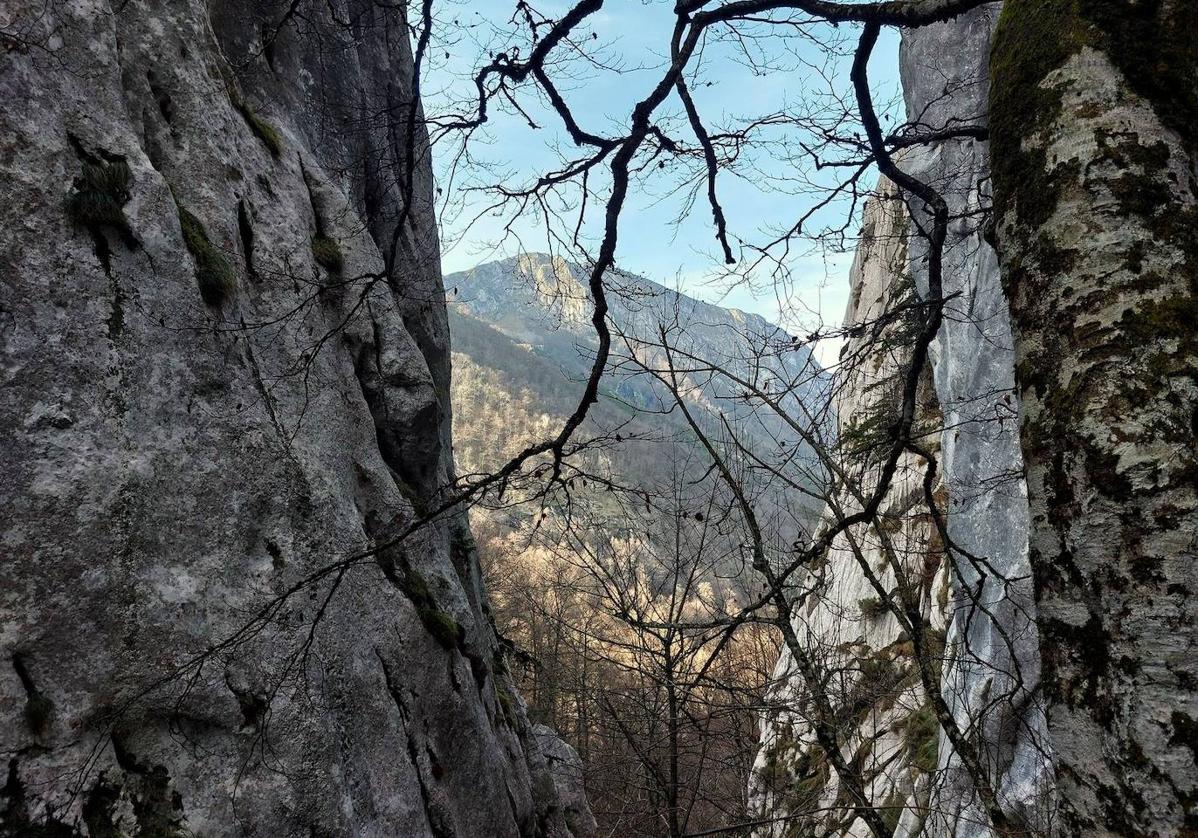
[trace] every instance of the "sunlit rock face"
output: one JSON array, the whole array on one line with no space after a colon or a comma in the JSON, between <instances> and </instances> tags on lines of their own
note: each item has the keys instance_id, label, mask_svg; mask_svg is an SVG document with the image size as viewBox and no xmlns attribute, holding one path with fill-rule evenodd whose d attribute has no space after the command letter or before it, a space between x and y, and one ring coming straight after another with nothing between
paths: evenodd
<instances>
[{"instance_id":1,"label":"sunlit rock face","mask_svg":"<svg viewBox=\"0 0 1198 838\"><path fill-rule=\"evenodd\" d=\"M792 620L798 640L827 673L825 691L833 708L840 747L864 777L867 797L886 808L888 824L922 821L928 808L931 772L936 768L939 738L915 669L912 642L881 601L861 562L888 592L896 588L896 565L918 590L921 613L930 625L932 642L942 649L951 583L941 544L924 502L924 459L905 454L879 511L882 527L854 526L839 537L824 558L813 563L796 583L809 592ZM874 337L872 325L913 302L914 284L904 280L908 258L908 219L897 190L887 183L866 207L861 242L850 274L851 294L846 323L871 324L845 346L835 404L843 453L835 459L854 487L837 493L820 526L862 509L862 497L876 486L880 469L879 432L894 419L897 389L909 358L904 335L910 321L900 317ZM851 813L837 777L807 722L811 706L804 680L789 652L785 650L774 673L779 683L763 725L763 744L751 780L751 793L763 818L775 821L757 833L763 836L817 835L831 828L866 835L869 829ZM919 390L919 422L934 438L941 417L928 370ZM943 486L934 489L938 504L943 505Z\"/></svg>"},{"instance_id":2,"label":"sunlit rock face","mask_svg":"<svg viewBox=\"0 0 1198 838\"><path fill-rule=\"evenodd\" d=\"M453 517L375 555L366 553L408 525L451 475L448 341L424 134L408 132L411 62L406 24L390 6L363 2L312 4L301 20L282 23L290 3L13 1L5 4L6 30L20 33L0 61L0 161L6 185L0 232L1 424L4 430L3 586L0 590L0 742L6 778L0 791L0 835L568 836L567 816L586 830L585 801L561 802L546 759L511 691L485 607L469 531Z\"/></svg>"},{"instance_id":3,"label":"sunlit rock face","mask_svg":"<svg viewBox=\"0 0 1198 838\"><path fill-rule=\"evenodd\" d=\"M941 461L948 495L947 523L957 575L950 610L952 622L944 689L962 729L971 730L984 749L1000 801L1017 824L1045 829L1051 781L1043 707L1035 695L1039 682L1039 654L1028 552L1029 518L1018 427L1019 407L1014 387L1015 358L1008 303L1003 293L997 257L983 230L991 200L987 143L959 140L913 149L902 161L905 170L941 191L954 218L945 255L943 294L952 299L931 354L936 390L944 415ZM986 124L990 46L999 9L997 4L950 22L905 33L899 56L908 120L932 126ZM969 781L944 747L948 776L937 806L945 822L940 831L974 836L986 820L969 791ZM922 290L926 287L926 240L914 237L909 268ZM911 206L912 213L921 218L922 208Z\"/></svg>"},{"instance_id":4,"label":"sunlit rock face","mask_svg":"<svg viewBox=\"0 0 1198 838\"><path fill-rule=\"evenodd\" d=\"M926 583L921 605L932 630L944 629L940 687L962 730L977 744L1005 815L1025 829L1045 828L1051 785L1042 707L1036 699L1039 665L1028 557L1028 508L1019 445L1010 320L994 251L984 238L982 209L990 204L987 144L966 138L910 149L899 166L941 191L953 215L945 256L946 319L932 348L918 420L930 429L927 447L939 462L933 492L946 524L949 545L931 521L922 486L926 463L905 457L882 509L881 528L854 527L833 546L825 565L810 576L816 592L794 622L800 637L826 651L835 705L843 708L842 750L867 777L867 794L897 835L989 835L993 830L956 755L937 726L907 657L911 644L890 614L880 616L862 561L891 589L895 580L887 565L894 560ZM865 836L870 830L851 810L800 716L806 687L785 654L776 673L787 685L763 725L765 742L751 785L763 818L777 818L761 835L806 834L804 824ZM998 8L984 8L952 21L905 34L899 58L909 120L929 128L985 124L989 45ZM911 229L927 218L921 206L904 206L887 183L866 212L861 244L850 276L853 292L846 324L867 323L904 300L927 291L927 243ZM842 440L853 437L898 403L895 388L878 384L909 362L909 354L883 340L867 345L864 335L848 343L837 406ZM844 467L871 490L869 458L842 444ZM861 507L843 491L836 497L844 515Z\"/></svg>"}]
</instances>

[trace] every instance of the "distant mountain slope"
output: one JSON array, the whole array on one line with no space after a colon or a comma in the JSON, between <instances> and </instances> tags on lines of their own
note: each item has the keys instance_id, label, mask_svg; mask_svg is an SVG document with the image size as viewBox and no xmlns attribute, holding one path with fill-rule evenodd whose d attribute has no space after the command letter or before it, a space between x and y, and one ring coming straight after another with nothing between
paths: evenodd
<instances>
[{"instance_id":1,"label":"distant mountain slope","mask_svg":"<svg viewBox=\"0 0 1198 838\"><path fill-rule=\"evenodd\" d=\"M543 254L530 254L485 264L445 278L452 312L474 318L582 376L589 370L590 357L583 357L576 348L593 349L597 343L590 320L591 302L587 284L588 270L576 264ZM759 363L762 350L771 354L770 364L780 373L801 381L819 373L807 347L797 347L789 334L760 316L702 302L639 276L614 271L606 278L611 323L636 339L656 341L659 325L669 328L673 345L711 362L744 371ZM661 361L661 352L649 352L647 357Z\"/></svg>"},{"instance_id":2,"label":"distant mountain slope","mask_svg":"<svg viewBox=\"0 0 1198 838\"><path fill-rule=\"evenodd\" d=\"M447 276L454 368L455 453L461 474L493 469L526 445L558 430L562 419L574 409L598 344L590 320L591 307L584 268L552 256L533 254L494 262ZM633 354L647 367L665 368L666 353L657 343L661 327L667 329L677 367L690 367L683 378L691 387L687 400L701 408L696 414L715 429L723 417L756 445L797 445L798 439L774 416L747 415L737 388L700 367L719 366L760 385L780 383L812 401L827 379L806 348L797 345L791 336L759 316L704 303L640 277L619 273L608 278L610 317L614 333L612 358L599 401L583 429L589 434L622 426L622 437L689 438L688 428L663 387L629 361ZM616 478L633 485L653 482L659 465L649 442L610 446L605 464ZM697 365L686 356L704 360Z\"/></svg>"}]
</instances>

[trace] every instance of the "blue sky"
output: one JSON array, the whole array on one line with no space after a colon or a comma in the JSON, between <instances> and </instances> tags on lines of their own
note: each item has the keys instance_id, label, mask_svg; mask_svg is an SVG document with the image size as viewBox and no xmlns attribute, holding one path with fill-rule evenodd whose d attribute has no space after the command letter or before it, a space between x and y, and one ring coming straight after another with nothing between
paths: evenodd
<instances>
[{"instance_id":1,"label":"blue sky","mask_svg":"<svg viewBox=\"0 0 1198 838\"><path fill-rule=\"evenodd\" d=\"M807 245L789 255L787 281L731 285L721 273L711 214L703 195L691 207L675 189L687 167L672 165L635 185L622 216L617 257L619 266L708 301L756 312L797 333L822 323L838 325L845 310L852 241L845 248ZM513 216L476 215L488 205L488 197L466 187L500 182L514 187L531 181L576 151L558 120L529 87L516 100L536 126L510 106L497 105L486 127L470 141L468 164L459 160L450 144L434 147L434 164L447 210L442 216L445 271L451 272L512 253L522 246L530 250L548 250L544 220L526 212L513 223L514 236L503 236L502 225ZM833 57L802 37L752 37L781 31L779 27L758 27L738 43L710 42L692 91L710 132L779 111L794 112L821 100L830 89L847 90L848 59ZM610 0L580 28L588 53L603 60L604 68L576 61L553 68L553 75L580 124L597 133L622 133L633 105L645 96L661 74L673 20L673 0ZM516 0L450 0L439 8L437 32L456 35L432 42L424 85L426 109L432 118L453 108L472 92L471 73L496 50L529 43L510 22ZM739 171L721 175L719 189L732 234L759 242L769 231L787 227L822 195L794 182L798 169L767 133L770 142L743 159ZM888 31L879 44L870 69L878 104L894 103L897 90L897 34ZM658 111L669 135L693 143L675 98ZM841 225L848 212L848 205L834 205L816 219L826 225ZM824 28L812 33L821 41L856 37L853 28ZM582 234L593 243L602 219L601 207L594 206ZM572 228L575 214L551 210L559 229ZM565 2L535 6L545 16L556 17L567 8ZM818 355L833 358L837 347L824 346ZM825 173L809 174L817 184L826 179ZM864 177L871 188L877 174Z\"/></svg>"}]
</instances>

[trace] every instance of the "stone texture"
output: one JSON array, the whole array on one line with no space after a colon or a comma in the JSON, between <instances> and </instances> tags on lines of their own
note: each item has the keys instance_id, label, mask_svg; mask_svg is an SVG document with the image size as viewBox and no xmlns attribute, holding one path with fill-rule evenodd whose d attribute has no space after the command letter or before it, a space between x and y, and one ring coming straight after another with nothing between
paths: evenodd
<instances>
[{"instance_id":1,"label":"stone texture","mask_svg":"<svg viewBox=\"0 0 1198 838\"><path fill-rule=\"evenodd\" d=\"M863 560L887 592L896 589L895 563L916 583L923 618L943 644L950 578L935 528L924 504L922 458L904 454L879 513L884 527L857 525L838 538L824 560L802 573L797 586L815 591L792 620L798 638L828 672L826 693L842 722L841 749L867 778L866 795L877 807L888 807L903 825L921 823L929 803L930 769L935 769L935 721L928 729L926 700L913 663L911 643L893 615L884 609L859 560ZM862 491L870 491L877 480L879 447L869 446L870 428L885 427L896 407L896 390L911 356L902 335L907 324L901 317L875 335L873 324L913 301L914 285L901 282L908 262L907 214L897 189L885 181L865 209L861 239L849 277L851 292L845 324L865 325L842 351L835 405L842 445L841 466ZM803 710L807 703L805 683L788 651L784 651L773 676L782 685L770 698L776 709L763 723L763 747L756 762L750 786L755 807L765 816L786 819L758 833L766 837L811 834L834 828L854 836L871 835L866 823L846 809L836 776L828 771ZM919 422L933 435L940 426L940 415L929 373L920 391ZM862 508L852 489L835 493L823 520L829 524ZM916 765L911 753L917 745L931 750L931 764Z\"/></svg>"},{"instance_id":2,"label":"stone texture","mask_svg":"<svg viewBox=\"0 0 1198 838\"><path fill-rule=\"evenodd\" d=\"M895 519L897 551L913 569L925 565L932 595L923 605L930 626L947 630L942 692L961 728L979 745L1004 812L1020 829L1045 830L1053 804L1043 708L1038 702L1039 656L1028 554L1028 510L1018 433L1019 404L1014 392L1014 345L996 255L984 236L982 210L990 204L987 144L964 139L909 149L899 162L904 170L936 187L948 202L953 216L945 251L944 293L952 298L931 353L929 386L920 404L924 421L942 429L932 450L940 464L938 488L952 549L948 551L920 505L923 467L911 457L903 461L882 511ZM896 835L977 836L993 834L968 777L941 731L934 784L903 746L925 710L919 685L875 695L863 722L850 726L843 746L873 777L868 793L873 804L897 816ZM909 121L926 129L986 122L989 47L998 9L990 5L948 22L905 32L899 59ZM899 207L892 187L884 183L865 214L861 243L849 278L853 293L845 324L867 323L902 297L907 282L927 293L926 241L910 229L927 218L922 206ZM868 661L902 641L893 616L871 621L862 607L874 593L843 538L830 553L818 588L824 598L795 619L810 643L845 655L838 665L855 673L849 683L864 685ZM785 713L764 723L765 742L753 783L762 814L774 817L832 807L811 819L853 835L868 835L865 824L837 805L834 780L796 802L793 783L814 775L802 756L809 743L802 724ZM857 358L854 375L840 381L837 409L842 437L897 397L876 384L908 361L901 351L859 338L849 343L842 358ZM871 565L886 562L881 538L868 532L855 536L862 554ZM780 758L786 764L791 800L773 793L760 777L771 774ZM784 704L802 698L802 689L785 654L776 673L794 684L777 698ZM868 463L848 462L870 489ZM790 834L794 820L773 827L774 835ZM850 513L852 500L836 499Z\"/></svg>"},{"instance_id":3,"label":"stone texture","mask_svg":"<svg viewBox=\"0 0 1198 838\"><path fill-rule=\"evenodd\" d=\"M1045 698L1061 806L1053 831L1059 835L1198 835L1198 655L1198 604L1192 591L1198 547L1198 125L1198 8L1193 3L1095 4L1036 3L1008 0L996 42L992 102L994 134L998 237L1016 330L1017 370L1031 515L1031 561L1040 616Z\"/></svg>"},{"instance_id":4,"label":"stone texture","mask_svg":"<svg viewBox=\"0 0 1198 838\"><path fill-rule=\"evenodd\" d=\"M1009 311L994 250L984 237L985 210L990 206L988 144L959 139L913 149L902 159L903 170L935 186L948 202L953 219L944 257L943 292L950 300L943 325L931 350L936 389L944 418L941 460L948 496L947 523L956 565L944 691L960 724L983 745L1001 804L1016 824L1042 830L1047 822L1052 772L1045 757L1044 709L1036 696L1040 677L1037 632L1028 558L1028 509L1018 431L1019 402L1014 391L1014 352ZM948 22L905 32L900 53L900 67L909 121L935 127L987 123L989 49L999 9L994 4ZM977 835L986 818L971 795L969 779L942 742L948 776L936 809L945 820L932 834ZM921 289L926 288L926 240L912 238L910 269ZM925 218L922 207L912 207L916 218Z\"/></svg>"},{"instance_id":5,"label":"stone texture","mask_svg":"<svg viewBox=\"0 0 1198 838\"><path fill-rule=\"evenodd\" d=\"M597 833L598 825L588 806L584 784L584 766L575 749L567 743L551 728L542 724L535 724L532 729L534 739L545 756L554 788L565 820L575 838L589 838Z\"/></svg>"},{"instance_id":6,"label":"stone texture","mask_svg":"<svg viewBox=\"0 0 1198 838\"><path fill-rule=\"evenodd\" d=\"M142 835L567 836L566 813L586 811L577 797L561 806L545 757L511 691L489 622L468 528L454 516L384 552L333 568L405 526L451 475L448 342L425 141L406 134L412 60L405 23L391 7L369 2L299 3L300 15L279 27L289 3L59 0L5 4L6 53L0 65L0 163L7 195L0 225L0 423L6 435L2 478L4 584L0 594L0 745L8 777L0 793L0 832L15 835ZM200 282L225 267L237 288L222 305L205 305ZM318 235L336 240L345 264L338 275L315 263L312 242ZM414 152L412 206L405 210L408 148Z\"/></svg>"}]
</instances>

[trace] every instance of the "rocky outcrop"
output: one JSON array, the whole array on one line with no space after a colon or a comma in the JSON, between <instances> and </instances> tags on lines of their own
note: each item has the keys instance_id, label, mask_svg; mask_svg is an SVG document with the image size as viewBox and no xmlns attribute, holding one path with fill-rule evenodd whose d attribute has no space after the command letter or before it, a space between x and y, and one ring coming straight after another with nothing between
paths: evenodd
<instances>
[{"instance_id":1,"label":"rocky outcrop","mask_svg":"<svg viewBox=\"0 0 1198 838\"><path fill-rule=\"evenodd\" d=\"M1028 508L1018 430L1020 405L1014 389L1015 356L1007 300L1003 293L997 256L983 229L991 206L989 144L967 139L913 148L902 160L902 169L937 188L948 203L953 221L944 255L945 320L931 349L936 392L944 415L940 462L947 494L946 527L953 546L954 582L943 693L953 706L959 725L980 745L1003 808L1017 828L1037 832L1048 827L1051 783L1043 709L1038 693L1040 674L1035 608L1028 562ZM986 124L989 53L999 9L997 3L949 22L905 32L899 55L908 121L924 125ZM943 746L946 781L936 806L945 822L935 834L976 835L987 820L957 759ZM926 239L912 237L910 270L923 291L926 283ZM924 219L923 208L911 201L910 213Z\"/></svg>"},{"instance_id":2,"label":"rocky outcrop","mask_svg":"<svg viewBox=\"0 0 1198 838\"><path fill-rule=\"evenodd\" d=\"M880 603L861 566L871 566L888 591L894 588L893 564L925 582L919 605L932 632L943 630L939 688L962 732L977 750L1004 817L1012 828L1035 834L1048 828L1052 784L1042 706L1038 703L1039 655L1028 556L1028 509L1017 430L1019 406L1013 390L1014 348L997 258L981 227L990 198L987 144L968 139L909 149L900 162L901 169L935 187L949 204L952 221L944 257L945 321L932 347L928 382L920 405L938 467L934 493L946 525L947 544L922 497L926 464L909 457L902 462L875 527L854 527L836 543L815 578L819 599L795 621L813 647L829 650L832 674L846 682L837 703L845 709L842 747L868 781L868 798L900 835L985 835L993 833L973 781L926 702L926 694L911 676L911 641ZM990 5L954 20L904 33L900 63L909 121L932 128L985 123L989 46L998 9ZM772 834L789 835L805 810L806 822L853 835L868 833L819 761L802 724L784 710L776 719L767 719L755 783L763 815L781 818ZM867 212L860 246L851 276L853 295L845 325L860 326L927 291L926 239L912 232L927 219L918 201L904 207L886 184ZM842 443L887 424L886 411L896 409L895 387L878 386L909 362L902 340L871 335L868 327L846 346L837 407L845 466L870 490L869 460ZM776 697L781 708L801 706L805 688L784 657L776 674L791 686ZM859 508L841 492L827 516L836 518Z\"/></svg>"},{"instance_id":3,"label":"rocky outcrop","mask_svg":"<svg viewBox=\"0 0 1198 838\"><path fill-rule=\"evenodd\" d=\"M376 552L413 521L451 477L448 341L425 140L410 118L412 60L406 24L392 6L370 2L286 3L56 0L8 3L0 14L0 161L7 197L0 226L0 422L6 433L1 498L5 581L0 596L0 745L7 775L0 796L0 833L16 835L332 835L379 836L570 835L565 816L585 803L560 804L550 767L511 690L491 627L466 522L450 516Z\"/></svg>"},{"instance_id":4,"label":"rocky outcrop","mask_svg":"<svg viewBox=\"0 0 1198 838\"><path fill-rule=\"evenodd\" d=\"M1027 468L1031 529L1031 562L1040 612L1045 696L1061 804L1057 835L1198 835L1198 602L1193 593L1198 542L1198 184L1198 5L1182 2L1078 3L1008 0L994 50L992 107L997 234L1015 327L1022 441Z\"/></svg>"},{"instance_id":5,"label":"rocky outcrop","mask_svg":"<svg viewBox=\"0 0 1198 838\"><path fill-rule=\"evenodd\" d=\"M839 536L828 553L798 580L798 588L812 591L792 621L800 643L822 662L826 692L833 707L841 750L864 780L866 795L881 810L885 821L909 834L927 818L939 744L936 723L917 675L913 643L883 602L870 576L887 592L895 591L899 573L913 585L939 661L942 656L951 583L943 547L925 503L923 481L926 465L922 458L907 454L902 459L877 517L882 525L856 525ZM880 467L878 436L894 418L896 390L910 358L905 336L912 323L896 313L912 305L914 284L902 282L908 262L908 220L898 190L886 182L865 209L861 240L850 274L851 297L845 323L862 327L843 349L835 401L846 486L830 500L822 523L829 525L862 509L862 495L876 486ZM826 833L870 834L864 822L857 819L813 734L805 709L810 704L808 685L787 650L773 673L779 687L769 699L774 710L763 723L763 744L751 780L751 794L761 815L775 822L758 834L773 837ZM920 425L933 436L941 419L930 375L925 375L919 394ZM939 506L944 501L943 485L935 490ZM874 327L894 317L883 329Z\"/></svg>"},{"instance_id":6,"label":"rocky outcrop","mask_svg":"<svg viewBox=\"0 0 1198 838\"><path fill-rule=\"evenodd\" d=\"M562 739L552 728L542 724L537 724L532 727L534 737L546 759L553 787L546 796L548 807L560 805L562 814L567 824L575 836L593 836L597 831L597 823L588 805L584 781L584 766L576 750Z\"/></svg>"}]
</instances>

